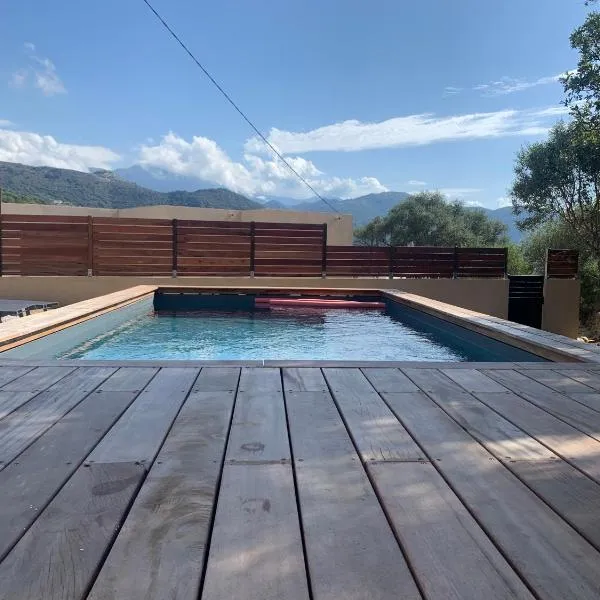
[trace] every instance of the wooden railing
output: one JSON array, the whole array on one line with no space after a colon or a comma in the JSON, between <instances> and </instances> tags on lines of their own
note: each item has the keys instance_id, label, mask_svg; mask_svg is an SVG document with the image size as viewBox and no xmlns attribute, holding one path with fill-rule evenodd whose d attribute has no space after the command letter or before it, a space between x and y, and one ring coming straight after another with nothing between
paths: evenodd
<instances>
[{"instance_id":1,"label":"wooden railing","mask_svg":"<svg viewBox=\"0 0 600 600\"><path fill-rule=\"evenodd\" d=\"M577 277L578 273L578 266L579 254L577 250L553 249L547 250L546 269L546 276L549 278L558 278L567 279Z\"/></svg>"},{"instance_id":2,"label":"wooden railing","mask_svg":"<svg viewBox=\"0 0 600 600\"><path fill-rule=\"evenodd\" d=\"M418 278L504 277L506 273L506 248L391 247L328 246L326 224L253 223L208 221L27 215L1 215L1 234L0 275L55 275L226 276L306 276L359 277L364 276Z\"/></svg>"}]
</instances>

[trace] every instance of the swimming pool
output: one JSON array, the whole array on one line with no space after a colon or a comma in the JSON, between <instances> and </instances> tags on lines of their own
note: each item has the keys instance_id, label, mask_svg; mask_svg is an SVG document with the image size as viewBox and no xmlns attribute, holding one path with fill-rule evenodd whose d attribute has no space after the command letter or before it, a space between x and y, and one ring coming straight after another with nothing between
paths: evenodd
<instances>
[{"instance_id":1,"label":"swimming pool","mask_svg":"<svg viewBox=\"0 0 600 600\"><path fill-rule=\"evenodd\" d=\"M148 298L2 353L7 358L85 359L90 360L285 360L424 361L544 361L541 357L400 304L387 301L384 310L354 310L319 308L272 308L268 310L255 309L254 297L246 295L211 294Z\"/></svg>"}]
</instances>

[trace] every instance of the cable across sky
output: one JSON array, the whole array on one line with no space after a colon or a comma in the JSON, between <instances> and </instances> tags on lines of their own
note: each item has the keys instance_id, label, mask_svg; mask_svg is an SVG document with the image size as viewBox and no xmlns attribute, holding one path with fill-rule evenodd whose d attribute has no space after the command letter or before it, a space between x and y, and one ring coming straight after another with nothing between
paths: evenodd
<instances>
[{"instance_id":1,"label":"cable across sky","mask_svg":"<svg viewBox=\"0 0 600 600\"><path fill-rule=\"evenodd\" d=\"M164 27L183 49L201 70L204 74L246 122L265 144L275 155L315 196L323 202L336 213L340 212L328 201L317 192L314 188L285 158L269 141L254 124L250 119L203 65L196 57L181 38L171 27L152 5L148 0L142 0Z\"/></svg>"}]
</instances>

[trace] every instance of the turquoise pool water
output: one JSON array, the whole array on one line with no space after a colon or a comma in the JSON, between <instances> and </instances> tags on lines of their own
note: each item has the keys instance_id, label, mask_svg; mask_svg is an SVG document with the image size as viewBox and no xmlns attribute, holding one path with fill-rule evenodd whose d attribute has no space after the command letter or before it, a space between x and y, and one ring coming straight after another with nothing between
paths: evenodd
<instances>
[{"instance_id":1,"label":"turquoise pool water","mask_svg":"<svg viewBox=\"0 0 600 600\"><path fill-rule=\"evenodd\" d=\"M242 312L201 311L193 313L157 313L147 308L117 325L91 336L82 335L67 349L55 354L52 358L111 360L264 360L384 360L407 361L485 361L538 360L538 357L413 310L396 308L390 312L361 310L317 309L282 309Z\"/></svg>"}]
</instances>

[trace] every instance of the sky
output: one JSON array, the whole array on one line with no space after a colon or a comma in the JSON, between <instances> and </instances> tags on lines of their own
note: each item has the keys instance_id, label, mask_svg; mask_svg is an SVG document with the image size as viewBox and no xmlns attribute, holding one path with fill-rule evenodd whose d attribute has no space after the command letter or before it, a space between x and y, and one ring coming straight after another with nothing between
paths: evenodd
<instances>
[{"instance_id":1,"label":"sky","mask_svg":"<svg viewBox=\"0 0 600 600\"><path fill-rule=\"evenodd\" d=\"M278 0L151 0L156 8L271 143L322 196L344 198L390 190L413 192L432 188L469 203L494 208L506 205L516 153L523 145L544 139L549 127L565 116L560 75L575 67L578 55L569 46L569 34L586 19L584 0L429 0L423 3L394 0L312 0L289 2ZM303 199L313 195L265 146L164 29L141 0L106 0L99 2L28 0L0 0L0 160L81 170L137 165L201 179L252 197L281 196Z\"/></svg>"}]
</instances>

